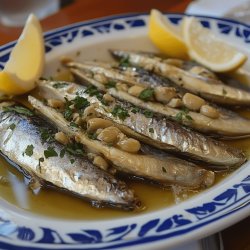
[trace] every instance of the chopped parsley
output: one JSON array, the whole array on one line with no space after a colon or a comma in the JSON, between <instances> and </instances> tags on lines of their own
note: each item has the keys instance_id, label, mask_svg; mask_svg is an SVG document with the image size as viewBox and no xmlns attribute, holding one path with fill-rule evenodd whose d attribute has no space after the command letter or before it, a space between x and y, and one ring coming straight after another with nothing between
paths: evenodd
<instances>
[{"instance_id":1,"label":"chopped parsley","mask_svg":"<svg viewBox=\"0 0 250 250\"><path fill-rule=\"evenodd\" d=\"M63 148L60 152L60 158L63 158L66 152L65 148L64 150Z\"/></svg>"},{"instance_id":2,"label":"chopped parsley","mask_svg":"<svg viewBox=\"0 0 250 250\"><path fill-rule=\"evenodd\" d=\"M114 117L118 117L119 119L124 120L128 117L129 117L128 111L119 105L115 105L115 106L112 111L111 113Z\"/></svg>"},{"instance_id":3,"label":"chopped parsley","mask_svg":"<svg viewBox=\"0 0 250 250\"><path fill-rule=\"evenodd\" d=\"M149 110L144 110L143 113L144 114L146 118L152 118L153 116L153 112Z\"/></svg>"},{"instance_id":4,"label":"chopped parsley","mask_svg":"<svg viewBox=\"0 0 250 250\"><path fill-rule=\"evenodd\" d=\"M42 143L49 142L53 142L54 140L54 133L51 133L53 132L49 130L44 128L41 128L40 131L41 134L40 135L42 142Z\"/></svg>"},{"instance_id":5,"label":"chopped parsley","mask_svg":"<svg viewBox=\"0 0 250 250\"><path fill-rule=\"evenodd\" d=\"M140 93L138 97L140 97L138 98L144 101L148 101L153 97L154 93L154 89L150 88L147 88L145 89Z\"/></svg>"},{"instance_id":6,"label":"chopped parsley","mask_svg":"<svg viewBox=\"0 0 250 250\"><path fill-rule=\"evenodd\" d=\"M106 83L105 82L105 87L108 88L116 88L116 82L111 80L109 81Z\"/></svg>"},{"instance_id":7,"label":"chopped parsley","mask_svg":"<svg viewBox=\"0 0 250 250\"><path fill-rule=\"evenodd\" d=\"M67 106L64 111L64 117L66 120L70 120L71 119L73 114L73 110L68 106Z\"/></svg>"},{"instance_id":8,"label":"chopped parsley","mask_svg":"<svg viewBox=\"0 0 250 250\"><path fill-rule=\"evenodd\" d=\"M53 84L53 87L57 89L66 87L67 85L68 87L68 83L64 82L55 82L57 83Z\"/></svg>"},{"instance_id":9,"label":"chopped parsley","mask_svg":"<svg viewBox=\"0 0 250 250\"><path fill-rule=\"evenodd\" d=\"M89 132L88 134L88 138L93 139L91 140L96 140L97 139L97 135L98 134Z\"/></svg>"},{"instance_id":10,"label":"chopped parsley","mask_svg":"<svg viewBox=\"0 0 250 250\"><path fill-rule=\"evenodd\" d=\"M90 95L88 96L96 96L98 100L99 100L101 101L103 97L103 96L95 86L89 86L84 92L88 94Z\"/></svg>"},{"instance_id":11,"label":"chopped parsley","mask_svg":"<svg viewBox=\"0 0 250 250\"><path fill-rule=\"evenodd\" d=\"M140 110L140 108L138 107L133 107L131 111L131 112L135 114L139 112Z\"/></svg>"},{"instance_id":12,"label":"chopped parsley","mask_svg":"<svg viewBox=\"0 0 250 250\"><path fill-rule=\"evenodd\" d=\"M149 132L152 133L154 133L154 129L153 128L149 128Z\"/></svg>"},{"instance_id":13,"label":"chopped parsley","mask_svg":"<svg viewBox=\"0 0 250 250\"><path fill-rule=\"evenodd\" d=\"M179 122L185 122L183 121L191 122L193 120L191 116L189 114L188 116L189 110L187 108L183 108L182 110L175 115L174 119Z\"/></svg>"},{"instance_id":14,"label":"chopped parsley","mask_svg":"<svg viewBox=\"0 0 250 250\"><path fill-rule=\"evenodd\" d=\"M84 156L85 154L85 150L84 152L83 145L80 143L75 142L73 143L67 144L64 149L65 149L64 155L66 151L68 153L71 155L78 156ZM60 154L61 156L61 153Z\"/></svg>"},{"instance_id":15,"label":"chopped parsley","mask_svg":"<svg viewBox=\"0 0 250 250\"><path fill-rule=\"evenodd\" d=\"M13 123L11 124L10 124L8 128L12 130L13 131L16 127L17 126Z\"/></svg>"},{"instance_id":16,"label":"chopped parsley","mask_svg":"<svg viewBox=\"0 0 250 250\"><path fill-rule=\"evenodd\" d=\"M71 159L70 162L72 164L76 161L73 159Z\"/></svg>"},{"instance_id":17,"label":"chopped parsley","mask_svg":"<svg viewBox=\"0 0 250 250\"><path fill-rule=\"evenodd\" d=\"M6 106L8 107L3 107L4 112L11 112L15 111L14 112L28 116L32 116L35 114L32 111L24 107L20 106Z\"/></svg>"},{"instance_id":18,"label":"chopped parsley","mask_svg":"<svg viewBox=\"0 0 250 250\"><path fill-rule=\"evenodd\" d=\"M31 157L33 155L33 151L34 147L31 143L31 145L28 145L26 148L24 153L28 156Z\"/></svg>"},{"instance_id":19,"label":"chopped parsley","mask_svg":"<svg viewBox=\"0 0 250 250\"><path fill-rule=\"evenodd\" d=\"M76 96L75 99L72 100L72 101L74 105L77 110L83 110L89 106L90 105L89 101L85 98L84 97Z\"/></svg>"},{"instance_id":20,"label":"chopped parsley","mask_svg":"<svg viewBox=\"0 0 250 250\"><path fill-rule=\"evenodd\" d=\"M122 67L127 67L131 66L131 64L129 60L129 56L124 56L126 57L122 57L119 63L119 66Z\"/></svg>"},{"instance_id":21,"label":"chopped parsley","mask_svg":"<svg viewBox=\"0 0 250 250\"><path fill-rule=\"evenodd\" d=\"M79 125L74 122L70 122L70 127L79 128Z\"/></svg>"},{"instance_id":22,"label":"chopped parsley","mask_svg":"<svg viewBox=\"0 0 250 250\"><path fill-rule=\"evenodd\" d=\"M190 115L186 115L186 119L190 121L192 121L193 120L191 116Z\"/></svg>"},{"instance_id":23,"label":"chopped parsley","mask_svg":"<svg viewBox=\"0 0 250 250\"><path fill-rule=\"evenodd\" d=\"M51 146L46 149L48 150L44 150L44 154L45 158L56 157L58 156L57 152L55 151L54 147L51 147Z\"/></svg>"},{"instance_id":24,"label":"chopped parsley","mask_svg":"<svg viewBox=\"0 0 250 250\"><path fill-rule=\"evenodd\" d=\"M64 113L63 114L65 119L69 121L70 121L72 117L74 112L77 112L82 113L85 109L86 108L90 105L89 101L85 98L77 95L74 100L69 101L66 97L65 100L66 100ZM70 107L73 105L74 105L74 108Z\"/></svg>"}]
</instances>

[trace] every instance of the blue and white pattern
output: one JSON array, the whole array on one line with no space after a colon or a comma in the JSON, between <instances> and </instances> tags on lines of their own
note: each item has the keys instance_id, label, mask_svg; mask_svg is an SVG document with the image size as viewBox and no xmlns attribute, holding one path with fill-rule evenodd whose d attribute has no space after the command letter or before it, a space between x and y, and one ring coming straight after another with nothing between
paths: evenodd
<instances>
[{"instance_id":1,"label":"blue and white pattern","mask_svg":"<svg viewBox=\"0 0 250 250\"><path fill-rule=\"evenodd\" d=\"M137 249L150 249L150 244L169 246L187 240L200 238L212 232L220 229L250 214L250 166L247 162L238 172L233 174L229 179L198 196L177 206L130 218L107 221L82 221L78 222L72 221L58 221L48 218L33 217L29 219L29 214L10 213L4 204L0 204L0 249L61 249L112 249L133 247ZM119 16L75 24L45 34L46 54L50 53L60 46L71 46L75 40L84 39L97 36L100 40L102 35L111 33L145 29L148 19L148 15L134 15ZM203 25L214 30L220 34L235 37L239 43L245 45L250 43L250 27L246 25L233 21L207 17L199 17ZM0 47L0 68L3 68L15 43L14 42ZM184 16L179 14L168 14L167 16L173 24L178 25Z\"/></svg>"}]
</instances>

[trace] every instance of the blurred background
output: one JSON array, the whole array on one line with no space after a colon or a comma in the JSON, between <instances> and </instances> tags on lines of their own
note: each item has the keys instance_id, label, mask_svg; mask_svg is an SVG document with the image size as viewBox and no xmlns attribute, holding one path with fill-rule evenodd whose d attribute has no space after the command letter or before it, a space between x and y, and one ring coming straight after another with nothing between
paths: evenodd
<instances>
[{"instance_id":1,"label":"blurred background","mask_svg":"<svg viewBox=\"0 0 250 250\"><path fill-rule=\"evenodd\" d=\"M149 12L150 9L157 8L164 12L184 12L192 14L196 14L225 17L236 19L250 24L250 0L198 0L194 1L190 0L121 0L106 0L104 5L104 0L21 0L0 0L0 35L1 33L0 45L11 41L17 39L23 25L29 13L34 13L42 22L44 31L75 22L121 13L136 12Z\"/></svg>"}]
</instances>

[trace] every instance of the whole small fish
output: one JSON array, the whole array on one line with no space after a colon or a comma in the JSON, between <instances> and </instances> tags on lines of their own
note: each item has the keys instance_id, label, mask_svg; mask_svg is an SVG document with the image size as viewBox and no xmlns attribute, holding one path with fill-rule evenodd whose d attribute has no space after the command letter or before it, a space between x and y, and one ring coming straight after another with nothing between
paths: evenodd
<instances>
[{"instance_id":1,"label":"whole small fish","mask_svg":"<svg viewBox=\"0 0 250 250\"><path fill-rule=\"evenodd\" d=\"M161 87L170 87L175 89L177 97L181 100L187 91L177 85L169 80L165 80L160 77L145 70L123 67L122 70L114 66L110 66L107 64L95 62L78 63L74 62L68 62L66 65L80 82L86 82L94 85L103 91L110 93L112 96L131 103L142 108L146 108L152 111L152 112L161 114L173 120L177 120L177 118L187 117L191 120L182 119L178 119L178 122L184 125L192 128L198 131L218 137L226 139L234 139L250 137L250 120L243 117L232 111L207 102L205 103L214 109L215 109L218 117L216 118L212 118L197 111L197 112L188 109L187 116L182 116L183 112L182 107L172 107L167 104L160 103L154 100L144 101L137 97L133 96L126 91L121 90L114 87L110 88L109 84L105 85L98 81L96 75L100 75L106 77L107 81L120 82L126 83L128 86L132 86L136 85L148 88Z\"/></svg>"},{"instance_id":2,"label":"whole small fish","mask_svg":"<svg viewBox=\"0 0 250 250\"><path fill-rule=\"evenodd\" d=\"M98 168L88 161L82 150L76 154L72 154L68 147L66 147L54 140L54 134L58 131L52 125L32 111L18 104L2 103L0 106L0 150L2 154L32 176L36 176L46 183L51 184L58 188L63 189L71 193L89 201L94 206L98 207L107 206L129 210L136 208L138 201L135 197L133 191L129 189L125 183L116 179L111 175Z\"/></svg>"},{"instance_id":3,"label":"whole small fish","mask_svg":"<svg viewBox=\"0 0 250 250\"><path fill-rule=\"evenodd\" d=\"M167 151L180 153L188 156L194 159L203 161L218 168L226 168L242 164L246 159L241 150L234 148L214 139L205 136L164 118L160 116L156 116L148 110L142 110L137 107L132 106L128 103L122 102L116 99L115 101L107 105L103 104L103 102L95 96L90 95L87 87L72 83L65 82L58 88L57 82L49 81L41 81L38 84L40 90L51 94L57 98L63 100L66 98L73 100L77 95L86 98L91 103L97 103L96 111L101 116L111 120L123 131L131 136L139 139L146 143ZM123 117L115 116L113 110L118 107L120 112ZM101 94L97 91L98 95Z\"/></svg>"},{"instance_id":4,"label":"whole small fish","mask_svg":"<svg viewBox=\"0 0 250 250\"><path fill-rule=\"evenodd\" d=\"M198 94L207 99L219 104L238 105L243 105L247 106L250 105L250 93L241 89L229 86L217 79L194 73L175 66L172 64L168 63L168 61L156 56L150 55L143 53L121 50L110 50L113 56L120 59L125 58L133 65L147 69L151 70L155 73L167 78L168 78L181 87L190 91L193 93Z\"/></svg>"},{"instance_id":5,"label":"whole small fish","mask_svg":"<svg viewBox=\"0 0 250 250\"><path fill-rule=\"evenodd\" d=\"M30 104L55 124L61 130L69 136L77 139L77 141L83 144L91 152L97 152L104 156L108 160L110 161L117 170L123 172L155 181L164 185L170 185L175 184L192 188L203 187L208 187L212 185L214 181L214 172L202 168L197 165L175 157L170 156L166 157L159 157L152 154L130 153L122 150L112 145L108 145L93 137L90 138L86 131L81 127L72 127L70 121L66 120L62 113L55 109L47 106L42 102L31 96L29 96L29 100Z\"/></svg>"}]
</instances>

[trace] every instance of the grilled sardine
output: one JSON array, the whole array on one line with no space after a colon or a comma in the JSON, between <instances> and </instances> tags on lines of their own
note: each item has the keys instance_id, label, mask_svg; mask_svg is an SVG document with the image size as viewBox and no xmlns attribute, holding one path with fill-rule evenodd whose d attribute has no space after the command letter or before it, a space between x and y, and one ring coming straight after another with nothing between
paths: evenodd
<instances>
[{"instance_id":1,"label":"grilled sardine","mask_svg":"<svg viewBox=\"0 0 250 250\"><path fill-rule=\"evenodd\" d=\"M83 151L78 152L76 155L71 155L73 151L54 140L54 136L57 131L52 125L36 114L32 111L20 105L7 103L2 103L0 109L0 149L2 154L30 174L38 177L42 180L57 187L68 191L73 194L90 201L93 206L109 206L128 210L135 209L137 201L132 191L128 188L124 182L117 180L111 175L103 171L87 160L86 156L83 156Z\"/></svg>"},{"instance_id":2,"label":"grilled sardine","mask_svg":"<svg viewBox=\"0 0 250 250\"><path fill-rule=\"evenodd\" d=\"M142 177L168 185L171 184L176 184L189 187L210 186L214 181L214 172L203 169L192 163L174 157L160 158L153 155L134 153L129 153L111 145L106 144L92 136L90 139L89 135L80 127L72 127L70 121L67 121L61 113L55 109L47 106L40 101L30 96L29 100L32 106L44 115L63 131L71 137L76 138L76 140L86 146L90 152L97 152L102 155L114 165L119 171Z\"/></svg>"},{"instance_id":3,"label":"grilled sardine","mask_svg":"<svg viewBox=\"0 0 250 250\"><path fill-rule=\"evenodd\" d=\"M151 70L155 73L167 78L171 79L176 84L192 92L193 93L198 94L207 99L219 104L238 105L250 105L250 93L241 89L236 88L226 85L218 79L213 78L204 76L193 72L187 71L168 63L168 61L158 57L152 55L150 56L144 53L140 53L136 52L119 50L112 50L111 53L117 58L126 58L133 65Z\"/></svg>"},{"instance_id":4,"label":"grilled sardine","mask_svg":"<svg viewBox=\"0 0 250 250\"><path fill-rule=\"evenodd\" d=\"M109 93L113 96L122 100L127 101L137 106L151 110L152 112L161 114L173 120L177 120L183 112L183 107L188 95L182 88L178 87L170 81L165 80L140 69L133 70L132 68L127 68L122 70L103 64L99 64L95 62L91 63L89 62L80 64L80 63L71 62L66 65L81 83L88 83L97 87L101 90ZM195 130L226 139L230 139L250 136L250 120L242 117L236 113L205 101L202 108L195 111L186 108L188 114L189 120L183 119L178 119L178 122L186 126L191 127ZM110 81L117 82L121 81L130 86L142 86L142 89L149 88L153 88L154 93L163 91L164 86L168 87L171 91L174 87L175 96L172 101L177 100L182 103L179 107L171 106L171 100L167 105L156 100L145 101L136 96L133 96L128 89L117 88L115 84L112 89L109 83ZM209 109L213 111L212 116L205 113ZM101 77L106 78L107 85L103 79L103 83ZM201 112L199 111L203 109L206 111ZM196 98L195 96L190 98ZM213 116L215 113L216 117Z\"/></svg>"},{"instance_id":5,"label":"grilled sardine","mask_svg":"<svg viewBox=\"0 0 250 250\"><path fill-rule=\"evenodd\" d=\"M219 168L226 168L242 164L246 159L242 151L227 145L219 141L210 138L181 126L177 123L175 123L160 116L154 116L153 113L148 110L142 110L132 106L130 104L116 100L115 101L105 105L101 99L95 96L91 96L88 88L72 83L62 82L60 88L56 87L58 86L57 82L49 81L42 81L38 84L41 92L42 91L49 93L59 99L63 100L67 98L71 100L79 96L86 98L89 102L98 104L95 108L96 112L101 116L111 120L125 133L130 135L158 148L187 155L192 158L198 160L217 166ZM124 111L124 117L115 116L113 110L118 107L120 107L120 111ZM100 95L100 92L96 92Z\"/></svg>"}]
</instances>

